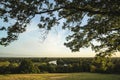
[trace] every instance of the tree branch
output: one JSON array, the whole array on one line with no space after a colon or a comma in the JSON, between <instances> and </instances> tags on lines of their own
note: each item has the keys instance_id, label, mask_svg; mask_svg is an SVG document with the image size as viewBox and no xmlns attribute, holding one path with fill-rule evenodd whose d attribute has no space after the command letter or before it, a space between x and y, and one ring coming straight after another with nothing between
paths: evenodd
<instances>
[{"instance_id":1,"label":"tree branch","mask_svg":"<svg viewBox=\"0 0 120 80\"><path fill-rule=\"evenodd\" d=\"M86 12L93 14L98 14L105 15L109 15L120 16L120 11L119 10L117 11L104 11L96 10L92 10L88 8L81 8L70 6L64 6L66 7L62 7L49 10L49 9L44 11L36 12L34 13L37 14L41 14L51 12L57 11L61 9L75 10L79 11Z\"/></svg>"},{"instance_id":2,"label":"tree branch","mask_svg":"<svg viewBox=\"0 0 120 80\"><path fill-rule=\"evenodd\" d=\"M88 8L81 8L70 6L71 7L67 6L69 7L64 7L65 9L74 10L85 12L91 13L94 14L109 15L120 16L120 11L104 11L96 10L92 10Z\"/></svg>"},{"instance_id":3,"label":"tree branch","mask_svg":"<svg viewBox=\"0 0 120 80\"><path fill-rule=\"evenodd\" d=\"M36 14L40 14L52 12L57 11L64 8L65 7L59 7L61 8L57 8L49 10L49 9L44 11L36 12L34 13Z\"/></svg>"}]
</instances>

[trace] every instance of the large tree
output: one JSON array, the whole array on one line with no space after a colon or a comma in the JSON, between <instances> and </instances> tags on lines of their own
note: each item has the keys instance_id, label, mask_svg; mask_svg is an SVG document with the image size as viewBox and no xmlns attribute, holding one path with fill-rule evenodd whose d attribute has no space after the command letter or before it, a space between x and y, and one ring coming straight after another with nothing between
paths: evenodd
<instances>
[{"instance_id":1,"label":"large tree","mask_svg":"<svg viewBox=\"0 0 120 80\"><path fill-rule=\"evenodd\" d=\"M7 36L4 35L0 40L0 44L3 45L8 45L13 41L18 39L19 34L25 32L27 24L29 24L32 19L37 15L39 15L39 17L40 21L38 25L40 29L43 28L47 30L51 30L51 28L60 23L64 24L61 27L64 29L68 29L72 32L70 34L67 38L66 36L67 42L64 44L68 47L73 51L79 51L80 49L81 48L86 47L90 47L95 51L101 53L104 55L115 52L120 51L120 0L0 0L0 21L5 25L0 26L0 30L7 33ZM87 18L87 20L86 24L82 25L85 18ZM99 42L97 43L99 44L95 44L95 41ZM65 21L60 21L63 20Z\"/></svg>"},{"instance_id":2,"label":"large tree","mask_svg":"<svg viewBox=\"0 0 120 80\"><path fill-rule=\"evenodd\" d=\"M21 61L21 62L18 69L19 71L19 73L39 73L40 71L37 66L34 65L32 61L28 59L29 60L25 60Z\"/></svg>"}]
</instances>

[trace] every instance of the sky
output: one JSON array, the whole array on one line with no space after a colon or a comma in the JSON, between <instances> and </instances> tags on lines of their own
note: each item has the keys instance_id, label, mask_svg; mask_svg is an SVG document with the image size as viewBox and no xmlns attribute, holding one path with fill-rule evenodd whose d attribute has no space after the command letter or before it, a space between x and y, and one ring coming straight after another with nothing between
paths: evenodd
<instances>
[{"instance_id":1,"label":"sky","mask_svg":"<svg viewBox=\"0 0 120 80\"><path fill-rule=\"evenodd\" d=\"M71 31L67 30L62 30L60 26L56 26L50 31L48 33L45 40L42 40L44 36L42 33L44 33L44 30L41 30L37 27L38 19L36 18L28 25L27 30L27 31L21 34L20 35L18 39L18 40L15 41L10 44L9 46L5 47L0 45L0 57L94 57L96 53L89 48L86 48L80 49L80 52L71 52L71 50L65 46L64 47L65 38L68 34ZM116 57L120 57L120 53L115 54L117 55L113 55Z\"/></svg>"}]
</instances>

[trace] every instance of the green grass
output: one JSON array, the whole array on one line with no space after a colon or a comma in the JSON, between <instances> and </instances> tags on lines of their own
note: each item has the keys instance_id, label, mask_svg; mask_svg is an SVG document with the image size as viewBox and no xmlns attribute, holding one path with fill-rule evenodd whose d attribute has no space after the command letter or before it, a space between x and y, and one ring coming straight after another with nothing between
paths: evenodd
<instances>
[{"instance_id":1,"label":"green grass","mask_svg":"<svg viewBox=\"0 0 120 80\"><path fill-rule=\"evenodd\" d=\"M54 74L12 74L0 75L0 80L120 80L120 75L110 74L103 74L89 73L72 73L64 74L66 73L60 74L61 73L58 73Z\"/></svg>"},{"instance_id":2,"label":"green grass","mask_svg":"<svg viewBox=\"0 0 120 80\"><path fill-rule=\"evenodd\" d=\"M90 73L73 73L75 74L70 74L72 75L63 79L65 80L120 80L120 75L110 74L104 74Z\"/></svg>"}]
</instances>

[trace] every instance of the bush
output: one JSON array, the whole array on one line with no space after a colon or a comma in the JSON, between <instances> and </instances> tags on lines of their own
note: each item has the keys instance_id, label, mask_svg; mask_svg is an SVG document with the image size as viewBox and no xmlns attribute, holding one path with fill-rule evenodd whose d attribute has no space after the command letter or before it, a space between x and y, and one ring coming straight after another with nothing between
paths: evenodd
<instances>
[{"instance_id":1,"label":"bush","mask_svg":"<svg viewBox=\"0 0 120 80\"><path fill-rule=\"evenodd\" d=\"M114 73L119 73L120 75L120 62L117 62L114 66Z\"/></svg>"},{"instance_id":2,"label":"bush","mask_svg":"<svg viewBox=\"0 0 120 80\"><path fill-rule=\"evenodd\" d=\"M91 65L90 68L90 72L96 72L96 67L93 65Z\"/></svg>"},{"instance_id":3,"label":"bush","mask_svg":"<svg viewBox=\"0 0 120 80\"><path fill-rule=\"evenodd\" d=\"M30 60L23 60L20 65L19 68L19 72L22 73L39 73L40 71L37 66L34 66L32 61Z\"/></svg>"},{"instance_id":4,"label":"bush","mask_svg":"<svg viewBox=\"0 0 120 80\"><path fill-rule=\"evenodd\" d=\"M39 69L40 69L42 73L48 73L48 68L47 63L43 63L39 65Z\"/></svg>"},{"instance_id":5,"label":"bush","mask_svg":"<svg viewBox=\"0 0 120 80\"><path fill-rule=\"evenodd\" d=\"M48 72L52 73L56 72L56 65L52 64L47 64L48 66Z\"/></svg>"}]
</instances>

